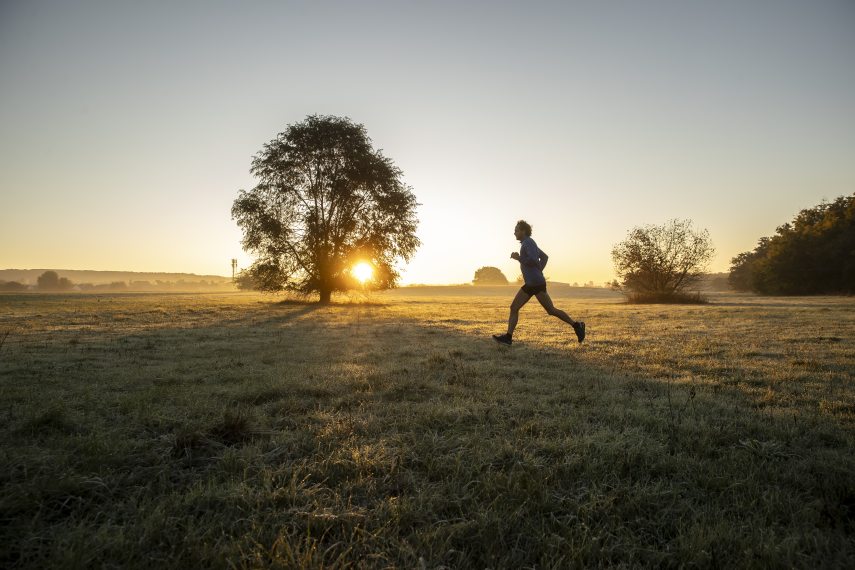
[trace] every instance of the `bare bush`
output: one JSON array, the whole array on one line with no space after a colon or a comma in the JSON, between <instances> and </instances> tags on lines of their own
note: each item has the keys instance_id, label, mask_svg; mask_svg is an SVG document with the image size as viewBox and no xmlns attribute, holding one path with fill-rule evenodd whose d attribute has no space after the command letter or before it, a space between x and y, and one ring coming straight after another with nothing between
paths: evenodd
<instances>
[{"instance_id":1,"label":"bare bush","mask_svg":"<svg viewBox=\"0 0 855 570\"><path fill-rule=\"evenodd\" d=\"M613 247L612 254L621 289L631 293L630 302L697 302L703 300L698 296L694 297L686 294L686 290L700 279L715 252L707 230L694 231L691 221L674 219L662 225L649 225L633 228L626 239Z\"/></svg>"}]
</instances>

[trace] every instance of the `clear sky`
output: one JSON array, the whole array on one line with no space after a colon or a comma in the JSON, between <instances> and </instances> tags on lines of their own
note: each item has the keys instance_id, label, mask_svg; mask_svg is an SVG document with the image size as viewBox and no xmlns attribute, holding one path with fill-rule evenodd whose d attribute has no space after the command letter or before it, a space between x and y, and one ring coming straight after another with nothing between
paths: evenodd
<instances>
[{"instance_id":1,"label":"clear sky","mask_svg":"<svg viewBox=\"0 0 855 570\"><path fill-rule=\"evenodd\" d=\"M228 275L232 256L249 265L229 209L239 189L255 185L248 171L252 155L286 126L314 113L346 116L365 125L376 146L396 162L419 200L421 248L404 273L404 283L468 283L479 266L494 265L514 279L519 270L508 254L519 246L511 234L517 218L531 222L536 242L551 256L546 274L555 281L603 282L613 277L610 249L634 226L687 217L709 231L718 253L710 269L726 272L730 259L808 206L855 191L855 8L853 0L715 0L547 2L446 1L97 2L20 0L0 4L0 268L57 268L189 272Z\"/></svg>"}]
</instances>

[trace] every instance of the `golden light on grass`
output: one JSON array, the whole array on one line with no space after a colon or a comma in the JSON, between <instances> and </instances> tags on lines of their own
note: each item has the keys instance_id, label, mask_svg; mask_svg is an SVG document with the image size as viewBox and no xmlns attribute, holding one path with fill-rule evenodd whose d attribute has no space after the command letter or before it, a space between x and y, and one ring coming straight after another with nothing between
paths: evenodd
<instances>
[{"instance_id":1,"label":"golden light on grass","mask_svg":"<svg viewBox=\"0 0 855 570\"><path fill-rule=\"evenodd\" d=\"M373 274L373 268L370 263L364 262L359 262L352 268L351 273L359 282L363 284L371 278Z\"/></svg>"}]
</instances>

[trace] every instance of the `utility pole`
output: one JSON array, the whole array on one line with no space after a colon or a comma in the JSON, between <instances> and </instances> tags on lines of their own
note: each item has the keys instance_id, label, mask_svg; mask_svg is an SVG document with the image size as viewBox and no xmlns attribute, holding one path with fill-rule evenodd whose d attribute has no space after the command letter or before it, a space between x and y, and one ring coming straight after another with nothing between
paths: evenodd
<instances>
[{"instance_id":1,"label":"utility pole","mask_svg":"<svg viewBox=\"0 0 855 570\"><path fill-rule=\"evenodd\" d=\"M237 266L237 259L233 258L231 259L232 275L232 281L234 284L235 280L235 273Z\"/></svg>"}]
</instances>

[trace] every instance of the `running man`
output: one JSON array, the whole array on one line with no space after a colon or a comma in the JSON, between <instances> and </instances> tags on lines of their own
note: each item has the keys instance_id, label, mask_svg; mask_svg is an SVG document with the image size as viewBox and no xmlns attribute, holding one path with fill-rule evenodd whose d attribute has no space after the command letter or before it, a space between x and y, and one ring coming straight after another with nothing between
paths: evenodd
<instances>
[{"instance_id":1,"label":"running man","mask_svg":"<svg viewBox=\"0 0 855 570\"><path fill-rule=\"evenodd\" d=\"M585 322L575 321L563 311L555 307L546 289L546 282L543 272L548 260L548 256L538 248L535 242L531 237L532 230L530 225L523 220L519 220L516 225L514 231L515 238L521 242L520 253L512 252L511 258L519 261L524 280L524 284L517 293L510 307L510 313L507 334L493 335L493 339L502 344L511 345L513 333L518 321L520 310L529 300L534 295L548 314L554 316L571 325L580 344L585 339Z\"/></svg>"}]
</instances>

